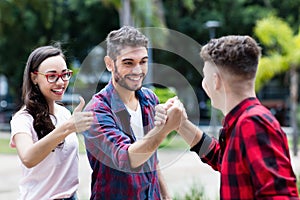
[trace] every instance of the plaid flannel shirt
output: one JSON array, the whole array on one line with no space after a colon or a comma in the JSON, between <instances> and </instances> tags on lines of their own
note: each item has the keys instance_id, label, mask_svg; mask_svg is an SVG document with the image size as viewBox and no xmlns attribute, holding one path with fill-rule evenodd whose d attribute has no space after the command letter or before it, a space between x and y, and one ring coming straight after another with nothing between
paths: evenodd
<instances>
[{"instance_id":1,"label":"plaid flannel shirt","mask_svg":"<svg viewBox=\"0 0 300 200\"><path fill-rule=\"evenodd\" d=\"M158 162L156 153L145 163L137 169L132 169L129 162L128 151L129 146L136 141L134 134L130 126L130 116L124 104L110 81L108 85L98 93L94 95L92 99L84 110L95 112L95 121L91 128L83 133L85 140L87 154L92 170L92 184L91 199L99 200L100 199L108 199L121 200L128 199L132 200L137 199L160 199L160 192L156 167ZM146 88L142 88L135 93L140 103L142 111L142 118L145 134L154 127L154 107L158 104L158 100L153 92Z\"/></svg>"},{"instance_id":2,"label":"plaid flannel shirt","mask_svg":"<svg viewBox=\"0 0 300 200\"><path fill-rule=\"evenodd\" d=\"M220 171L221 177L220 198L225 200L240 199L276 199L280 200L291 199L299 199L296 183L296 178L291 165L290 157L286 134L284 133L275 117L255 98L248 98L243 101L232 110L225 118L223 122L223 127L220 131L219 141L205 134L197 145L194 146L191 150L199 154L202 161L208 164L214 169ZM206 150L200 148L206 146Z\"/></svg>"}]
</instances>

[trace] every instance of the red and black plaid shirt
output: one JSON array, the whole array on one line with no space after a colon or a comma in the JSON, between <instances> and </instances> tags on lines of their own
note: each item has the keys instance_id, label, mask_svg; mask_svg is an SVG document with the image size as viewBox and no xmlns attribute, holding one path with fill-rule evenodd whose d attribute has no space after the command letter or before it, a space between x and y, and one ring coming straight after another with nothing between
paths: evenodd
<instances>
[{"instance_id":1,"label":"red and black plaid shirt","mask_svg":"<svg viewBox=\"0 0 300 200\"><path fill-rule=\"evenodd\" d=\"M202 161L208 164L214 169L220 171L221 175L220 198L225 199L276 199L280 200L289 199L299 199L296 183L296 178L291 165L289 151L286 134L282 130L279 123L271 113L255 98L248 98L235 107L225 118L223 122L223 127L220 132L219 141L204 134L200 142L191 149L200 155ZM200 149L204 146L208 146L205 151Z\"/></svg>"}]
</instances>

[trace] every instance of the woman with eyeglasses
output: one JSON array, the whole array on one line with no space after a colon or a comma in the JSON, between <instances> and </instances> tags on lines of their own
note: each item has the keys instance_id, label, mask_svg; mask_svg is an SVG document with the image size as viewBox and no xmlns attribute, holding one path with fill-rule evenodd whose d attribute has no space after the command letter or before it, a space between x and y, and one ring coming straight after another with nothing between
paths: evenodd
<instances>
[{"instance_id":1,"label":"woman with eyeglasses","mask_svg":"<svg viewBox=\"0 0 300 200\"><path fill-rule=\"evenodd\" d=\"M22 93L23 106L13 116L11 122L11 137L10 146L16 148L21 162L23 172L19 185L20 192L19 199L25 200L48 199L77 199L76 194L79 182L78 177L78 139L75 132L81 132L88 129L91 125L93 120L93 112L81 112L85 103L82 97L80 97L80 103L74 110L73 114L63 106L56 103L63 98L73 72L67 68L65 58L60 48L52 46L44 46L36 49L30 54L24 71Z\"/></svg>"}]
</instances>

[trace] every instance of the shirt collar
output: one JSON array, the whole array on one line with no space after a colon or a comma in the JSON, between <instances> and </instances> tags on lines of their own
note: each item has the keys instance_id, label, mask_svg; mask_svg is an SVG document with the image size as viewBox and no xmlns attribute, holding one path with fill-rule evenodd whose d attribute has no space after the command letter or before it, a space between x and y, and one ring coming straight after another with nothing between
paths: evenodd
<instances>
[{"instance_id":1,"label":"shirt collar","mask_svg":"<svg viewBox=\"0 0 300 200\"><path fill-rule=\"evenodd\" d=\"M112 83L112 81L111 79L107 87L107 92L111 94L111 107L112 111L117 112L119 112L123 110L126 110L126 108L123 101L122 100L119 95ZM139 100L141 107L144 106L148 106L148 100L150 97L146 94L143 91L143 87L135 92L135 94Z\"/></svg>"},{"instance_id":2,"label":"shirt collar","mask_svg":"<svg viewBox=\"0 0 300 200\"><path fill-rule=\"evenodd\" d=\"M245 110L254 105L256 105L260 104L259 100L258 99L254 97L250 97L245 99L233 108L225 117L222 123L224 128L226 129L232 126L235 122Z\"/></svg>"}]
</instances>

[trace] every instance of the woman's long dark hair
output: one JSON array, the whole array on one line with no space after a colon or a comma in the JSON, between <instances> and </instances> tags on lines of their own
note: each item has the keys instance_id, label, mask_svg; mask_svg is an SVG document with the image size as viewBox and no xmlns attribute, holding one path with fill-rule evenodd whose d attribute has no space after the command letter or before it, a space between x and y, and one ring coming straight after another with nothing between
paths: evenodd
<instances>
[{"instance_id":1,"label":"woman's long dark hair","mask_svg":"<svg viewBox=\"0 0 300 200\"><path fill-rule=\"evenodd\" d=\"M50 115L49 107L47 102L44 96L41 92L38 85L35 85L31 79L31 73L38 70L41 63L46 59L54 56L61 55L65 60L65 58L61 49L57 47L51 46L43 46L36 49L32 52L28 58L24 72L23 78L22 95L22 99L23 103L26 107L26 111L34 118L33 125L34 128L37 133L38 139L42 138L52 131L55 127L51 120Z\"/></svg>"}]
</instances>

